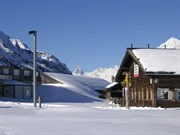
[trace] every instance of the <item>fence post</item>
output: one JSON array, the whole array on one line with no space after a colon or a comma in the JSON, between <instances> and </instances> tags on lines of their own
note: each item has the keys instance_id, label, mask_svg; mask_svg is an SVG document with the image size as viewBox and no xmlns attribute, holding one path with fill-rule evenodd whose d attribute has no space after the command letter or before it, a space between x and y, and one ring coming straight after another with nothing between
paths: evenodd
<instances>
[{"instance_id":1,"label":"fence post","mask_svg":"<svg viewBox=\"0 0 180 135\"><path fill-rule=\"evenodd\" d=\"M43 107L41 106L42 100L41 96L40 95L38 98L39 108Z\"/></svg>"}]
</instances>

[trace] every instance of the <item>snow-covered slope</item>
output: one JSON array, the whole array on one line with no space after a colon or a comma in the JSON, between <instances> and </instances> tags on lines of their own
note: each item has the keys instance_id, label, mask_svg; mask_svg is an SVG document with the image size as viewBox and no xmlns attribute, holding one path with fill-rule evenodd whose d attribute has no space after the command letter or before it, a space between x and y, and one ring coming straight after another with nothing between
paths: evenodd
<instances>
[{"instance_id":1,"label":"snow-covered slope","mask_svg":"<svg viewBox=\"0 0 180 135\"><path fill-rule=\"evenodd\" d=\"M119 68L117 65L113 66L109 68L100 68L93 70L95 71L89 72L84 73L84 76L86 76L100 78L104 79L109 82L112 82L112 76L115 76L116 75Z\"/></svg>"},{"instance_id":2,"label":"snow-covered slope","mask_svg":"<svg viewBox=\"0 0 180 135\"><path fill-rule=\"evenodd\" d=\"M172 37L169 39L164 43L157 47L158 48L164 48L167 47L165 48L176 49L180 49L180 40L177 39L173 37Z\"/></svg>"},{"instance_id":3,"label":"snow-covered slope","mask_svg":"<svg viewBox=\"0 0 180 135\"><path fill-rule=\"evenodd\" d=\"M18 39L14 39L0 31L0 65L17 67L22 68L32 68L33 66L33 53L28 47L28 46L23 43ZM72 74L71 72L64 63L62 63L54 56L47 53L40 51L42 52L37 52L37 62L38 70L42 71L51 72L55 72L68 74Z\"/></svg>"},{"instance_id":4,"label":"snow-covered slope","mask_svg":"<svg viewBox=\"0 0 180 135\"><path fill-rule=\"evenodd\" d=\"M82 76L67 75L67 74L54 73L46 72L47 75L60 82L62 83L57 84L50 84L48 87L47 85L41 86L38 87L38 95L43 96L41 97L45 98L45 101L52 102L91 102L99 100L98 96L101 95L94 90L104 90L105 88L105 87L110 83L102 79Z\"/></svg>"}]
</instances>

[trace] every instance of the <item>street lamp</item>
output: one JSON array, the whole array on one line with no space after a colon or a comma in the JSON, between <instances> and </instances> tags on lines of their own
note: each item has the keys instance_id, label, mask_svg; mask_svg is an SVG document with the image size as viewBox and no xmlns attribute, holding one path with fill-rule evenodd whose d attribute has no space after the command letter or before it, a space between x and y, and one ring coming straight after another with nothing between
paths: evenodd
<instances>
[{"instance_id":1,"label":"street lamp","mask_svg":"<svg viewBox=\"0 0 180 135\"><path fill-rule=\"evenodd\" d=\"M36 107L36 62L37 64L36 57L36 47L37 49L36 44L36 38L37 34L36 30L31 30L33 31L29 31L29 35L33 34L34 39L33 37L34 41L34 48L33 63L33 99L34 107Z\"/></svg>"}]
</instances>

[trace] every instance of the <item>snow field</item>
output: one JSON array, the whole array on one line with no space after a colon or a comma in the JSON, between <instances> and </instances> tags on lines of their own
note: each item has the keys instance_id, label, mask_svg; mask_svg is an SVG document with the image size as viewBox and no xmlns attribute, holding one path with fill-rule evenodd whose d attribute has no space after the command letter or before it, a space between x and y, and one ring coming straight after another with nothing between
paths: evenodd
<instances>
[{"instance_id":1,"label":"snow field","mask_svg":"<svg viewBox=\"0 0 180 135\"><path fill-rule=\"evenodd\" d=\"M118 110L112 109L99 109L109 106L109 108L116 108L118 107L111 104L107 104L104 102L82 103L74 103L44 104L42 108L33 108L33 103L22 103L4 102L0 102L0 115L1 113L0 122L0 134L3 135L50 135L48 134L55 135L119 135L140 134L147 135L151 134L176 135L180 134L180 109L163 110L163 109L158 110L150 109L148 110L144 109L143 111L138 109L134 110L126 110L122 108Z\"/></svg>"},{"instance_id":2,"label":"snow field","mask_svg":"<svg viewBox=\"0 0 180 135\"><path fill-rule=\"evenodd\" d=\"M154 108L130 107L130 110L111 103L109 104L104 100L97 98L98 94L93 89L102 88L110 84L100 79L93 79L88 77L84 77L72 76L60 74L48 73L51 77L61 82L60 84L39 85L37 93L38 96L42 96L43 100L42 104L42 108L34 108L33 105L32 100L29 100L22 102L12 99L13 102L7 101L7 99L0 98L0 135L134 135L140 134L143 135L176 135L180 134L180 108L173 108L169 109L159 108Z\"/></svg>"}]
</instances>

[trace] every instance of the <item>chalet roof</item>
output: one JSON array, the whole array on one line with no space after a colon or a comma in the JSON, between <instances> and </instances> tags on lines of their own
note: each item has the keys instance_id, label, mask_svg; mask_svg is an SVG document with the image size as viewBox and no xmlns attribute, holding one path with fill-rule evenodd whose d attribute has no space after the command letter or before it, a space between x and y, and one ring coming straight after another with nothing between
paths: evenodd
<instances>
[{"instance_id":1,"label":"chalet roof","mask_svg":"<svg viewBox=\"0 0 180 135\"><path fill-rule=\"evenodd\" d=\"M153 75L180 75L180 49L169 49L151 48L153 49L147 48L127 48L126 54L125 55L123 59L117 74L116 77L116 81L121 81L125 78L124 77L121 73L129 71L131 65L133 61L137 62L137 63L146 74Z\"/></svg>"},{"instance_id":2,"label":"chalet roof","mask_svg":"<svg viewBox=\"0 0 180 135\"><path fill-rule=\"evenodd\" d=\"M167 72L176 74L180 74L180 50L178 49L132 49L132 51L135 56L139 61L143 67L146 72Z\"/></svg>"}]
</instances>

